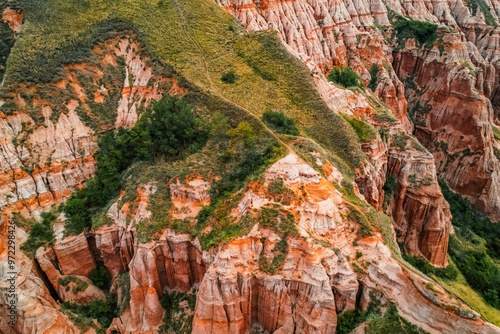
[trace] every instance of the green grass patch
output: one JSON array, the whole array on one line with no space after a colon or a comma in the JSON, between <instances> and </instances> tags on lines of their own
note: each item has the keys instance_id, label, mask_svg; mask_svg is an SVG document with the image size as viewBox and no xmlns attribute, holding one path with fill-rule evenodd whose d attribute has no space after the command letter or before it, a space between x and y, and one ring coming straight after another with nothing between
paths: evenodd
<instances>
[{"instance_id":1,"label":"green grass patch","mask_svg":"<svg viewBox=\"0 0 500 334\"><path fill-rule=\"evenodd\" d=\"M29 235L27 239L19 248L30 258L34 258L38 248L43 246L47 247L48 246L54 245L56 237L53 231L53 223L56 221L57 217L56 213L50 212L42 212L41 215L42 221L39 223L34 223L31 227L29 231Z\"/></svg>"},{"instance_id":2,"label":"green grass patch","mask_svg":"<svg viewBox=\"0 0 500 334\"><path fill-rule=\"evenodd\" d=\"M492 125L492 129L494 136L494 137L496 140L500 140L500 129L494 125Z\"/></svg>"},{"instance_id":3,"label":"green grass patch","mask_svg":"<svg viewBox=\"0 0 500 334\"><path fill-rule=\"evenodd\" d=\"M66 291L69 291L70 287L69 285L71 282L75 283L75 284L72 289L73 294L74 293L83 292L89 287L88 283L73 275L72 275L61 278L59 278L59 284L65 287L66 287Z\"/></svg>"},{"instance_id":4,"label":"green grass patch","mask_svg":"<svg viewBox=\"0 0 500 334\"><path fill-rule=\"evenodd\" d=\"M362 87L362 82L358 74L354 70L349 67L337 67L339 66L333 68L327 77L328 81L334 82L335 84L345 88L356 87Z\"/></svg>"},{"instance_id":5,"label":"green grass patch","mask_svg":"<svg viewBox=\"0 0 500 334\"><path fill-rule=\"evenodd\" d=\"M365 121L358 119L342 114L342 116L351 126L355 132L361 142L369 142L376 139L378 133L376 129Z\"/></svg>"}]
</instances>

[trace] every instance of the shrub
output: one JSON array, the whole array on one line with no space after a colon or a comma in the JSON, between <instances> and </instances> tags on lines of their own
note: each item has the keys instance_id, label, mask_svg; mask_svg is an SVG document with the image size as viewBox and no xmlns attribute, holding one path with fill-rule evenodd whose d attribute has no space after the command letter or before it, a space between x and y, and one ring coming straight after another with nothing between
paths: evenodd
<instances>
[{"instance_id":1,"label":"shrub","mask_svg":"<svg viewBox=\"0 0 500 334\"><path fill-rule=\"evenodd\" d=\"M111 284L110 277L105 267L103 266L100 267L96 269L92 269L90 273L90 278L95 286L101 289L107 289L109 288Z\"/></svg>"},{"instance_id":2,"label":"shrub","mask_svg":"<svg viewBox=\"0 0 500 334\"><path fill-rule=\"evenodd\" d=\"M369 71L369 72L371 76L370 82L368 86L372 91L375 91L377 87L379 82L378 73L380 69L380 67L378 64L374 64L370 70Z\"/></svg>"},{"instance_id":3,"label":"shrub","mask_svg":"<svg viewBox=\"0 0 500 334\"><path fill-rule=\"evenodd\" d=\"M78 327L84 332L91 326L95 329L99 329L93 322L94 319L98 321L102 329L106 330L111 325L112 319L118 316L116 308L117 297L116 294L108 294L105 300L97 299L85 305L69 302L62 303L60 308L62 312L66 314L73 322Z\"/></svg>"},{"instance_id":4,"label":"shrub","mask_svg":"<svg viewBox=\"0 0 500 334\"><path fill-rule=\"evenodd\" d=\"M370 125L366 122L362 120L350 117L342 114L343 118L349 123L354 130L361 142L369 142L377 138L377 131Z\"/></svg>"},{"instance_id":5,"label":"shrub","mask_svg":"<svg viewBox=\"0 0 500 334\"><path fill-rule=\"evenodd\" d=\"M129 304L131 296L130 295L130 276L128 272L126 272L118 275L117 279L118 281L118 287L120 290L120 294L121 298L118 303L118 304L120 308L118 314L121 315L125 311Z\"/></svg>"},{"instance_id":6,"label":"shrub","mask_svg":"<svg viewBox=\"0 0 500 334\"><path fill-rule=\"evenodd\" d=\"M347 334L351 332L360 324L365 321L366 316L366 312L361 312L353 310L349 310L351 311L346 311L340 314L339 315L337 321L337 328L335 333L340 334Z\"/></svg>"},{"instance_id":7,"label":"shrub","mask_svg":"<svg viewBox=\"0 0 500 334\"><path fill-rule=\"evenodd\" d=\"M73 286L72 291L74 293L83 292L89 287L88 283L73 275L72 275L61 278L59 278L59 284L66 287L66 291L70 290L69 289L69 285L71 282L75 283L75 286Z\"/></svg>"},{"instance_id":8,"label":"shrub","mask_svg":"<svg viewBox=\"0 0 500 334\"><path fill-rule=\"evenodd\" d=\"M19 248L29 257L34 259L36 252L39 247L53 245L55 241L55 235L53 231L53 224L57 217L54 213L50 212L41 213L42 222L33 224L29 232L29 236L25 242Z\"/></svg>"},{"instance_id":9,"label":"shrub","mask_svg":"<svg viewBox=\"0 0 500 334\"><path fill-rule=\"evenodd\" d=\"M225 83L231 84L236 82L238 80L238 76L234 70L230 70L221 76L221 81Z\"/></svg>"},{"instance_id":10,"label":"shrub","mask_svg":"<svg viewBox=\"0 0 500 334\"><path fill-rule=\"evenodd\" d=\"M398 41L404 48L405 41L408 39L415 39L416 43L420 46L424 45L427 47L431 47L437 38L437 25L428 22L412 20L409 20L399 15L395 24L394 25L395 30Z\"/></svg>"},{"instance_id":11,"label":"shrub","mask_svg":"<svg viewBox=\"0 0 500 334\"><path fill-rule=\"evenodd\" d=\"M276 244L272 251L274 255L271 261L269 261L265 254L265 247L262 248L259 258L259 270L269 274L274 275L281 269L288 251L287 233L285 233L281 240ZM266 238L262 238L260 242L264 245L266 241Z\"/></svg>"},{"instance_id":12,"label":"shrub","mask_svg":"<svg viewBox=\"0 0 500 334\"><path fill-rule=\"evenodd\" d=\"M384 209L385 210L389 204L393 194L396 190L397 186L397 177L391 174L387 176L386 181L383 187L384 193L384 201L383 205Z\"/></svg>"},{"instance_id":13,"label":"shrub","mask_svg":"<svg viewBox=\"0 0 500 334\"><path fill-rule=\"evenodd\" d=\"M405 319L400 316L395 304L391 304L386 311L383 316L369 321L368 325L364 332L367 334L384 334L389 333L412 334L422 334L427 333L417 326L409 322Z\"/></svg>"},{"instance_id":14,"label":"shrub","mask_svg":"<svg viewBox=\"0 0 500 334\"><path fill-rule=\"evenodd\" d=\"M194 310L196 303L196 291L188 292L173 292L164 294L161 300L161 304L165 311L163 323L159 329L159 334L176 333L191 333L194 314ZM182 301L187 301L188 311L187 311L179 305Z\"/></svg>"},{"instance_id":15,"label":"shrub","mask_svg":"<svg viewBox=\"0 0 500 334\"><path fill-rule=\"evenodd\" d=\"M431 265L426 259L422 258L417 258L413 256L407 254L403 254L403 259L426 275L430 275L432 274L437 276L443 278L454 281L457 279L459 271L455 265L450 264L445 268L436 268Z\"/></svg>"},{"instance_id":16,"label":"shrub","mask_svg":"<svg viewBox=\"0 0 500 334\"><path fill-rule=\"evenodd\" d=\"M359 76L355 71L348 67L334 67L327 77L328 80L332 82L345 88L354 87L361 87L361 80Z\"/></svg>"},{"instance_id":17,"label":"shrub","mask_svg":"<svg viewBox=\"0 0 500 334\"><path fill-rule=\"evenodd\" d=\"M288 117L282 113L273 111L269 109L264 112L263 117L263 121L272 129L277 132L282 134L293 135L298 135L299 133L297 128L295 125L294 120Z\"/></svg>"}]
</instances>

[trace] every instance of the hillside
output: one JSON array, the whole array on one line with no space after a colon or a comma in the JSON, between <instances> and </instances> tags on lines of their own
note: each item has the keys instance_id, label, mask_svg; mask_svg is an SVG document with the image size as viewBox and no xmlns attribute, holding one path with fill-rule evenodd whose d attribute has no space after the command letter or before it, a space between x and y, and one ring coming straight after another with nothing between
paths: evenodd
<instances>
[{"instance_id":1,"label":"hillside","mask_svg":"<svg viewBox=\"0 0 500 334\"><path fill-rule=\"evenodd\" d=\"M1 2L0 99L1 184L0 193L2 261L13 265L16 272L16 322L10 323L7 307L0 312L0 330L9 333L360 333L500 333L500 225L500 144L494 134L498 129L498 22L497 2L449 3L317 2L302 0L296 2L181 0L109 1L18 0ZM16 223L14 262L9 257L9 220ZM3 296L1 304L9 305L11 297ZM9 288L6 278L0 286Z\"/></svg>"}]
</instances>

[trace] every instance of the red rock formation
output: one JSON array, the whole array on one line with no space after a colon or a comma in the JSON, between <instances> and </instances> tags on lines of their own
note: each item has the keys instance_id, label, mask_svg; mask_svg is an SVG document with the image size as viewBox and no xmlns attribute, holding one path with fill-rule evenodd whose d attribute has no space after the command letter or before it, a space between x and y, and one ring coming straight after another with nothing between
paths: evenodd
<instances>
[{"instance_id":1,"label":"red rock formation","mask_svg":"<svg viewBox=\"0 0 500 334\"><path fill-rule=\"evenodd\" d=\"M10 29L11 29L17 34L20 30L22 25L23 13L15 10L9 7L7 7L3 10L2 15L2 19L3 21L8 23Z\"/></svg>"},{"instance_id":2,"label":"red rock formation","mask_svg":"<svg viewBox=\"0 0 500 334\"><path fill-rule=\"evenodd\" d=\"M134 256L129 264L131 285L130 290L130 306L125 312L120 326L125 330L134 332L153 329L157 330L163 317L163 309L158 301L166 289L175 289L185 291L190 290L194 283L201 281L206 270L205 263L198 245L190 240L189 235L178 235L167 229L158 241L138 245Z\"/></svg>"},{"instance_id":3,"label":"red rock formation","mask_svg":"<svg viewBox=\"0 0 500 334\"><path fill-rule=\"evenodd\" d=\"M447 258L448 240L451 228L451 215L448 204L443 196L436 177L436 169L432 157L427 153L412 150L400 151L394 147L389 151L388 168L388 173L397 178L397 187L392 204L392 213L396 228L400 233L397 239L404 243L406 250L415 255L421 254L437 267L446 267L448 263Z\"/></svg>"},{"instance_id":4,"label":"red rock formation","mask_svg":"<svg viewBox=\"0 0 500 334\"><path fill-rule=\"evenodd\" d=\"M6 333L18 334L25 333L73 333L75 332L73 323L63 314L59 312L59 306L52 296L43 279L37 276L35 263L17 249L15 258L13 271L17 273L15 280L15 289L17 294L16 311L15 313L17 320L14 327L9 325L8 311L7 307L0 308L0 330ZM8 224L7 220L2 219L0 227L0 262L2 265L2 269L0 273L0 289L10 290L10 282L6 280L11 278L9 273L11 269L7 270L8 256L8 237L7 228ZM26 238L25 234L21 229L17 228L15 241L16 245L20 245ZM7 294L0 295L0 302L5 306Z\"/></svg>"},{"instance_id":5,"label":"red rock formation","mask_svg":"<svg viewBox=\"0 0 500 334\"><path fill-rule=\"evenodd\" d=\"M91 270L96 268L96 264L85 235L83 233L75 236L69 236L61 240L58 240L53 248L56 257L60 272L65 275L79 275L89 277Z\"/></svg>"},{"instance_id":6,"label":"red rock formation","mask_svg":"<svg viewBox=\"0 0 500 334\"><path fill-rule=\"evenodd\" d=\"M309 333L330 333L336 330L336 317L334 298L329 282L328 275L321 269L321 257L313 250L307 248L307 244L292 240L291 251L287 256L282 275L271 276L259 272L256 264L263 246L260 241L261 232L254 232L248 237L231 242L223 251L219 252L216 262L208 271L200 287L195 314L193 333L244 333L250 330L254 322L258 322L264 330L275 333L288 333L292 332Z\"/></svg>"},{"instance_id":7,"label":"red rock formation","mask_svg":"<svg viewBox=\"0 0 500 334\"><path fill-rule=\"evenodd\" d=\"M59 82L42 85L29 93L33 98L30 102L21 98L28 89L23 84L13 88L0 103L10 103L15 105L10 115L0 114L0 210L5 213L21 211L25 212L41 210L66 199L72 189L80 186L95 173L95 162L92 155L97 148L95 130L84 124L80 118L81 113L87 113L88 118L92 118L92 109L89 105L90 98L85 94L88 89L76 73L84 73L94 85L105 79L103 72L97 68L110 66L120 72L125 70L127 74L123 82L106 82L98 87L94 102L100 103L109 102L111 91L120 89L122 96L117 106L117 116L115 126L133 126L138 118L137 107L146 107L154 100L161 98L161 91L167 91L174 94L184 94L186 89L178 86L175 77L169 78L152 74L152 67L145 65L149 57L144 54L142 46L131 35L124 34L94 46L92 53L96 60L66 66L67 75ZM43 90L60 92L61 105L57 105L41 96L47 93ZM26 105L39 110L44 121L35 119L24 111ZM117 58L125 58L125 69L119 68ZM114 125L113 123L100 125L105 131ZM67 94L66 86L71 94Z\"/></svg>"},{"instance_id":8,"label":"red rock formation","mask_svg":"<svg viewBox=\"0 0 500 334\"><path fill-rule=\"evenodd\" d=\"M375 18L384 24L388 24L387 9L376 2L369 5L349 6L344 3L300 1L296 2L260 3L250 1L234 2L229 0L218 2L240 19L248 31L272 28L278 30L280 38L290 51L306 63L314 74L315 82L322 97L333 110L356 115L364 118L376 127L380 126L373 116L376 112L362 94L338 88L327 82L316 65L324 69L333 63L352 66L366 83L370 80L368 64L379 64L379 81L375 93L391 110L401 123L390 125L393 132L411 131L412 127L406 116L407 105L404 86L385 59L392 59L390 52L381 48L384 43L380 31L365 27L373 24ZM422 254L436 266L446 266L447 241L451 223L451 218L436 179L435 170L429 169L428 164L434 162L431 157L421 158L425 155L416 150L411 150L405 157L412 165L415 170L428 170L433 186L431 191L416 190L409 184L410 192L402 194L401 202L394 207L395 222L404 235L413 235L419 242L404 242L408 251L417 255ZM361 145L364 151L369 155L371 164L367 165L357 176L356 181L363 190L365 199L380 211L384 200L382 188L386 180L387 162L392 156L381 140ZM414 217L415 211L422 211L428 204L418 205L418 209L409 204L410 193L419 195L419 203L438 202L435 213L419 215L409 228L406 217ZM337 9L349 8L348 12L343 12L344 17L332 15ZM333 32L345 38L333 42ZM285 9L291 11L294 15L284 15ZM438 238L431 230L440 231ZM399 156L392 160L402 160ZM362 38L356 41L355 35ZM352 55L347 58L347 51Z\"/></svg>"},{"instance_id":9,"label":"red rock formation","mask_svg":"<svg viewBox=\"0 0 500 334\"><path fill-rule=\"evenodd\" d=\"M500 144L494 139L491 126L493 122L493 111L490 103L479 89L484 89L482 82L484 77L478 76L472 67L474 54L468 51L471 46L454 36L449 36L448 44L445 48L446 55L440 56L436 46L431 52L418 51L407 42L407 48L395 56L395 67L399 76L405 78L411 76L421 93L412 92L416 121L415 136L433 152L439 175L456 191L467 196L474 203L494 220L500 220L500 162L494 152L500 152ZM470 69L462 64L469 64ZM483 72L479 67L478 74Z\"/></svg>"}]
</instances>

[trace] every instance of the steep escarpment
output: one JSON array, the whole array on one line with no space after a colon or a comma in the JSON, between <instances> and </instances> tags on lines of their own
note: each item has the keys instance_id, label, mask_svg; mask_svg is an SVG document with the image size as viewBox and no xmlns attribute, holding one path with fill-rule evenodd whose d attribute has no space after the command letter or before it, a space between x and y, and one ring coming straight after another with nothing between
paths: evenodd
<instances>
[{"instance_id":1,"label":"steep escarpment","mask_svg":"<svg viewBox=\"0 0 500 334\"><path fill-rule=\"evenodd\" d=\"M331 184L303 160L292 154L280 160L268 169L262 184L253 184L244 196L239 196L240 203L232 213L242 222L251 219L255 223L249 233L227 243L216 250L202 250L198 239L192 240L188 234L179 234L170 229L165 230L153 240L145 243L134 243L132 256L124 271L117 274L113 284L121 295L128 294L130 299L119 298L120 316L114 319L108 330L122 333L150 331L156 332L162 323L163 311L160 301L171 289L185 291L199 284L193 322L193 333L247 332L256 327L273 332L329 333L335 330L338 316L341 312L366 309L373 303L395 303L403 316L429 332L455 333L460 327L476 333L495 333L498 329L484 322L465 305L452 299L441 289L429 288L429 282L405 268L393 258L389 246L394 245L394 241L384 241L378 229L383 233L391 230L389 220L381 216L373 226L376 230L361 238L357 230L365 218L335 213L348 213L350 203ZM131 210L133 203L124 203L118 215L115 202L108 212L112 222L96 231L103 239L104 231L110 231L129 221L128 232L121 234L115 244L124 245L131 236L135 239L137 224L148 217L147 203L156 190L147 186L137 200L138 206ZM52 249L55 254L78 252L80 259L93 258L96 263L102 259L111 273L117 268L115 261L119 256L108 251L92 254L91 249L92 237L81 235L57 241ZM41 248L37 254L38 261L50 281L56 267L65 274L85 274L76 263L71 268ZM119 285L121 274L129 277L130 283L126 291ZM186 191L194 193L203 189L185 185ZM277 182L283 182L281 193L274 192ZM194 197L185 199L195 205L198 200ZM265 218L277 214L277 221Z\"/></svg>"},{"instance_id":2,"label":"steep escarpment","mask_svg":"<svg viewBox=\"0 0 500 334\"><path fill-rule=\"evenodd\" d=\"M95 162L93 155L97 147L96 143L97 133L119 126L129 127L135 123L141 111L153 101L161 98L160 90L180 95L184 92L176 83L176 79L152 74L154 65L149 58L142 55L143 49L129 34L121 34L92 49L92 58L89 62L69 65L65 66L66 75L55 83L45 83L36 87L21 85L4 93L2 109L1 165L3 170L1 187L2 191L1 207L4 212L29 211L46 208L67 198L71 190L81 185L95 173Z\"/></svg>"},{"instance_id":3,"label":"steep escarpment","mask_svg":"<svg viewBox=\"0 0 500 334\"><path fill-rule=\"evenodd\" d=\"M455 190L467 196L481 209L487 213L494 219L498 218L499 199L498 188L500 162L496 153L500 149L492 131L494 113L490 102L486 97L487 81L495 81L491 77L495 72L494 67L483 60L474 46L460 41L457 36L448 34L442 56L437 47L428 52L415 50L408 46L395 56L395 67L399 76L408 82L407 86L412 87L408 92L413 104L411 114L415 121L415 136L433 152L439 174Z\"/></svg>"}]
</instances>

